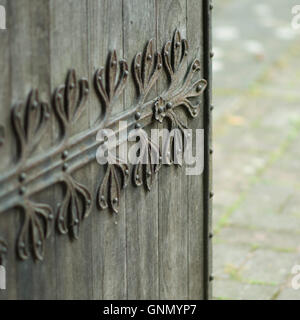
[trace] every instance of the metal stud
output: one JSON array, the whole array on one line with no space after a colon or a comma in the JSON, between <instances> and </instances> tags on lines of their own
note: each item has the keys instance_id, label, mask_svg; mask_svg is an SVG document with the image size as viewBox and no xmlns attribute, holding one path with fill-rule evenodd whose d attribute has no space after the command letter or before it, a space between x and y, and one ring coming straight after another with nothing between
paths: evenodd
<instances>
[{"instance_id":1,"label":"metal stud","mask_svg":"<svg viewBox=\"0 0 300 320\"><path fill-rule=\"evenodd\" d=\"M68 152L66 149L62 154L62 158L65 159L67 158L69 153Z\"/></svg>"},{"instance_id":2,"label":"metal stud","mask_svg":"<svg viewBox=\"0 0 300 320\"><path fill-rule=\"evenodd\" d=\"M196 88L197 93L198 92L201 92L202 88L202 86L200 83Z\"/></svg>"},{"instance_id":3,"label":"metal stud","mask_svg":"<svg viewBox=\"0 0 300 320\"><path fill-rule=\"evenodd\" d=\"M150 56L149 54L147 57L148 60L151 60L152 58L151 54Z\"/></svg>"},{"instance_id":4,"label":"metal stud","mask_svg":"<svg viewBox=\"0 0 300 320\"><path fill-rule=\"evenodd\" d=\"M66 171L68 169L68 165L69 164L65 163L63 165L63 171Z\"/></svg>"},{"instance_id":5,"label":"metal stud","mask_svg":"<svg viewBox=\"0 0 300 320\"><path fill-rule=\"evenodd\" d=\"M139 123L138 122L135 126L136 129L140 129L141 128L141 124Z\"/></svg>"},{"instance_id":6,"label":"metal stud","mask_svg":"<svg viewBox=\"0 0 300 320\"><path fill-rule=\"evenodd\" d=\"M117 204L118 202L118 198L114 198L113 201L114 204Z\"/></svg>"},{"instance_id":7,"label":"metal stud","mask_svg":"<svg viewBox=\"0 0 300 320\"><path fill-rule=\"evenodd\" d=\"M159 107L159 112L162 113L165 111L165 108L162 106Z\"/></svg>"},{"instance_id":8,"label":"metal stud","mask_svg":"<svg viewBox=\"0 0 300 320\"><path fill-rule=\"evenodd\" d=\"M32 108L35 109L38 107L38 102L36 101L34 101L32 105Z\"/></svg>"},{"instance_id":9,"label":"metal stud","mask_svg":"<svg viewBox=\"0 0 300 320\"><path fill-rule=\"evenodd\" d=\"M213 198L214 194L213 192L210 192L209 196L211 197L209 198Z\"/></svg>"},{"instance_id":10,"label":"metal stud","mask_svg":"<svg viewBox=\"0 0 300 320\"><path fill-rule=\"evenodd\" d=\"M27 176L26 173L22 172L24 173L21 173L19 177L19 181L21 182L25 181Z\"/></svg>"},{"instance_id":11,"label":"metal stud","mask_svg":"<svg viewBox=\"0 0 300 320\"><path fill-rule=\"evenodd\" d=\"M140 112L136 112L135 117L136 120L139 120L141 117L141 113Z\"/></svg>"},{"instance_id":12,"label":"metal stud","mask_svg":"<svg viewBox=\"0 0 300 320\"><path fill-rule=\"evenodd\" d=\"M180 48L180 42L176 42L175 46L178 48L179 46Z\"/></svg>"},{"instance_id":13,"label":"metal stud","mask_svg":"<svg viewBox=\"0 0 300 320\"><path fill-rule=\"evenodd\" d=\"M214 56L214 52L212 50L210 53L210 57L213 58Z\"/></svg>"},{"instance_id":14,"label":"metal stud","mask_svg":"<svg viewBox=\"0 0 300 320\"><path fill-rule=\"evenodd\" d=\"M171 102L168 102L166 105L167 110L168 109L171 109L172 107L173 106Z\"/></svg>"},{"instance_id":15,"label":"metal stud","mask_svg":"<svg viewBox=\"0 0 300 320\"><path fill-rule=\"evenodd\" d=\"M209 281L213 281L214 280L214 276L212 275L209 276Z\"/></svg>"},{"instance_id":16,"label":"metal stud","mask_svg":"<svg viewBox=\"0 0 300 320\"><path fill-rule=\"evenodd\" d=\"M162 64L160 62L158 65L158 69L161 69L162 68Z\"/></svg>"},{"instance_id":17,"label":"metal stud","mask_svg":"<svg viewBox=\"0 0 300 320\"><path fill-rule=\"evenodd\" d=\"M26 191L26 189L23 185L23 187L21 187L19 191L20 195L24 195Z\"/></svg>"}]
</instances>

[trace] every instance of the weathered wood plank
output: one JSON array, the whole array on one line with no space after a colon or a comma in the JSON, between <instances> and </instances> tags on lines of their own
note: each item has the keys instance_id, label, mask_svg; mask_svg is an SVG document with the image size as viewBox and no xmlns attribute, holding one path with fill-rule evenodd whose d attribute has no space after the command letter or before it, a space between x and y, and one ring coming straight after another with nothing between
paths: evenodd
<instances>
[{"instance_id":1,"label":"weathered wood plank","mask_svg":"<svg viewBox=\"0 0 300 320\"><path fill-rule=\"evenodd\" d=\"M203 176L201 175L189 176L188 179L187 189L189 190L187 200L188 205L189 235L189 299L203 299L203 267L204 263L203 248ZM202 16L202 2L197 0L187 1L187 36L189 43L190 59L198 58L201 62L201 74L203 78L203 35L202 31L203 27ZM200 107L199 117L189 122L189 126L193 131L193 138L195 138L195 130L198 129L203 128L203 99L199 99ZM193 145L193 154L195 154L195 142Z\"/></svg>"},{"instance_id":2,"label":"weathered wood plank","mask_svg":"<svg viewBox=\"0 0 300 320\"><path fill-rule=\"evenodd\" d=\"M187 179L184 170L172 167L166 170L162 169L159 178L159 233L160 297L162 299L187 299L188 295L188 213L186 199L187 201ZM183 37L186 37L186 1L177 0L179 1L157 1L157 24L158 44L161 48L166 41L172 39L175 28L179 29ZM158 88L162 89L166 86L161 81Z\"/></svg>"},{"instance_id":3,"label":"weathered wood plank","mask_svg":"<svg viewBox=\"0 0 300 320\"><path fill-rule=\"evenodd\" d=\"M7 30L0 30L0 41L1 45L0 56L0 68L1 72L0 83L0 127L1 132L0 133L3 138L0 150L1 159L0 164L1 172L11 166L11 159L13 155L13 148L14 142L11 135L10 118L11 92L10 69L10 54L9 45L11 34L10 29L11 18L7 22ZM17 234L17 230L15 229L16 221L15 212L10 211L9 214L2 214L0 217L0 236L7 241L9 251L6 257L6 261L3 262L6 269L7 277L6 282L7 290L0 290L0 300L15 299L17 295L16 265L15 260L15 249L14 245ZM10 13L10 9L7 0L0 0L0 5L3 5L6 9L7 17Z\"/></svg>"},{"instance_id":4,"label":"weathered wood plank","mask_svg":"<svg viewBox=\"0 0 300 320\"><path fill-rule=\"evenodd\" d=\"M121 202L118 217L112 215L108 210L104 211L95 210L92 214L91 220L93 221L91 231L92 235L93 265L93 281L94 299L126 299L127 295L126 291L126 273L125 206L124 197ZM105 66L109 51L116 50L118 59L122 59L123 51L122 24L122 1L88 1L89 11L89 60L90 68L93 72L89 77L93 77L94 72L101 66ZM93 176L95 176L95 187L93 191L95 195L104 176L105 168L96 163L93 166ZM92 113L98 117L100 104L96 97L92 98L97 102L92 105ZM119 102L119 106L113 108L113 115L123 110L123 99L121 95Z\"/></svg>"},{"instance_id":5,"label":"weathered wood plank","mask_svg":"<svg viewBox=\"0 0 300 320\"><path fill-rule=\"evenodd\" d=\"M127 235L127 275L128 299L158 299L159 295L158 282L159 277L158 272L158 184L156 179L150 192L145 191L144 185L138 188L131 186L126 190L126 213ZM151 0L143 1L133 0L123 2L124 8L123 22L124 34L124 54L130 65L133 59L138 52L143 52L147 43L151 38L154 39L154 52L156 48L155 37L156 39L156 14L155 1ZM131 76L129 84L126 90L125 99L125 104L128 108L136 98L136 89ZM154 87L149 99L156 93Z\"/></svg>"},{"instance_id":6,"label":"weathered wood plank","mask_svg":"<svg viewBox=\"0 0 300 320\"><path fill-rule=\"evenodd\" d=\"M62 84L64 84L68 70L72 69L76 70L77 79L88 77L88 47L87 30L88 26L87 17L87 2L79 0L58 0L54 1L50 1L51 15L51 84L53 89ZM80 239L77 241L69 241L66 236L57 236L56 245L56 257L57 295L57 299L88 299L92 297L92 278L91 274L92 266L92 262L91 245L92 239L90 231L91 221L87 219L80 224ZM73 126L71 131L71 135L80 132L89 126L89 110L87 103L86 108L79 119ZM88 167L80 170L73 175L76 181L84 185L89 184L90 169ZM56 204L62 200L62 188L57 188L56 193Z\"/></svg>"},{"instance_id":7,"label":"weathered wood plank","mask_svg":"<svg viewBox=\"0 0 300 320\"><path fill-rule=\"evenodd\" d=\"M26 100L27 96L31 89L37 88L41 91L40 98L43 100L48 99L49 93L49 40L48 36L49 26L49 14L48 1L42 4L38 1L28 1L22 2L14 1L9 3L10 20L14 22L9 25L10 29L10 47L11 67L12 103ZM51 282L46 289L47 277L54 276L53 269L50 265L41 265L30 260L22 263L17 263L17 299L42 298L48 297L46 291L55 292L56 281ZM16 215L16 224L14 229L19 232L21 226L23 222L23 211ZM42 152L48 147L51 142L51 134L44 140L44 144L37 148L36 153ZM46 248L50 252L48 256L50 263L54 261L54 256L53 243L50 242ZM46 193L48 200L51 200L51 190ZM33 199L38 202L41 201L41 197L37 196Z\"/></svg>"}]
</instances>

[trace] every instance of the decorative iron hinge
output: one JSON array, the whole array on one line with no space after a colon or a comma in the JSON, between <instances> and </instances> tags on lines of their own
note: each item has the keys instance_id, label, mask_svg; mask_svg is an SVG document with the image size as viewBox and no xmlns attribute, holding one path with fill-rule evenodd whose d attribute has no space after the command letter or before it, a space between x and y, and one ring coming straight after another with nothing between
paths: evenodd
<instances>
[{"instance_id":1,"label":"decorative iron hinge","mask_svg":"<svg viewBox=\"0 0 300 320\"><path fill-rule=\"evenodd\" d=\"M177 107L183 107L193 119L199 114L200 102L193 100L204 92L207 82L199 77L200 61L196 58L188 67L188 42L181 38L180 32L176 29L173 39L165 44L162 54L155 52L153 39L149 41L144 52L135 56L132 70L138 93L137 102L127 110L115 116L111 116L112 107L118 103L119 96L123 93L129 74L128 63L124 60L118 60L116 51L111 52L105 68L98 69L95 73L93 87L97 94L102 107L101 116L90 129L72 136L70 129L85 109L90 89L89 81L83 78L78 81L75 70L69 70L65 84L57 88L53 94L52 101L48 103L40 100L38 90L31 90L26 102L15 105L12 110L12 119L13 127L18 143L18 160L14 167L1 175L0 182L0 213L13 208L21 208L24 217L17 245L18 256L23 260L32 255L35 260L43 260L45 239L49 236L55 221L58 231L62 234L68 234L76 240L79 236L80 223L91 213L93 198L89 190L72 177L72 173L95 160L97 149L105 140L96 140L97 131L104 128L111 129L120 135L118 123L122 120L127 121L127 129L143 128L156 121L161 123L167 121L170 127L183 130L187 128L176 111ZM120 161L115 164L108 164L105 175L96 195L95 199L100 209L108 209L117 214L119 210L121 189L125 188L132 173L134 186L144 185L150 191L154 177L162 166L150 160L149 164L138 163L131 167ZM54 114L61 128L60 141L47 152L41 155L31 156L45 134L49 120ZM55 214L50 206L32 200L33 195L57 183L64 184L64 193L63 200ZM150 92L162 72L164 68L170 81L169 87L154 99L146 100ZM160 148L148 139L142 152L160 156ZM0 240L1 247L6 251L6 243Z\"/></svg>"}]
</instances>

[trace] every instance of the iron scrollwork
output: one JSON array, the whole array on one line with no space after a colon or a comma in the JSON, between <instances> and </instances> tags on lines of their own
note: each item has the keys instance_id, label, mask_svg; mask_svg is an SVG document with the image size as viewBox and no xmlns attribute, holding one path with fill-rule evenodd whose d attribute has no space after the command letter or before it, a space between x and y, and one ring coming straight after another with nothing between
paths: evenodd
<instances>
[{"instance_id":1,"label":"iron scrollwork","mask_svg":"<svg viewBox=\"0 0 300 320\"><path fill-rule=\"evenodd\" d=\"M182 38L177 29L172 40L167 42L161 53L155 52L153 39L149 41L143 53L138 53L134 58L132 71L137 89L137 99L135 104L125 112L114 117L111 114L112 109L118 102L118 98L124 91L129 74L128 63L124 60L118 60L116 51L111 52L107 61L106 67L99 68L94 75L93 87L102 106L100 116L90 129L72 136L70 129L84 111L88 100L90 88L89 81L84 78L77 80L75 70L69 71L64 85L58 87L54 92L50 103L40 101L38 90L32 90L28 96L26 103L19 103L12 108L12 120L15 136L18 142L18 158L15 166L0 177L0 213L16 207L23 211L22 225L17 244L17 251L20 259L25 260L31 255L35 260L43 260L45 241L56 223L58 231L62 234L67 234L74 239L78 239L80 224L90 214L94 199L88 188L73 179L72 173L95 160L97 147L105 141L96 141L96 135L99 129L108 128L118 131L117 123L121 120L128 120L128 127L145 127L156 121L160 123L168 121L170 128L178 128L182 131L187 128L176 111L179 106L185 109L190 117L195 118L199 112L200 105L196 98L203 93L207 85L207 81L196 76L200 69L200 62L197 58L188 67L188 42ZM131 167L120 160L115 164L108 164L102 181L95 197L95 201L102 210L109 208L113 213L118 214L122 189L128 185L130 175L135 186L144 185L147 191L151 189L154 179L161 167L161 149L145 136L146 141L140 155L149 159L148 164L138 163ZM63 199L56 213L49 205L35 202L31 199L33 195L56 184L62 184L64 191ZM32 155L33 151L38 147L53 115L61 129L60 141L41 156ZM164 69L170 81L169 88L153 99L147 100L148 95L160 76ZM1 259L7 247L5 240L0 240Z\"/></svg>"}]
</instances>

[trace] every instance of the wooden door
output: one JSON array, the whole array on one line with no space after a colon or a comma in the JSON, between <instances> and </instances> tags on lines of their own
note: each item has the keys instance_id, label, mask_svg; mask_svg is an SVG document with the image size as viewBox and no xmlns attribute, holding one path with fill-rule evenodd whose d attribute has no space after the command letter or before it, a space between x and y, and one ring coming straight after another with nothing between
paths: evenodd
<instances>
[{"instance_id":1,"label":"wooden door","mask_svg":"<svg viewBox=\"0 0 300 320\"><path fill-rule=\"evenodd\" d=\"M0 5L6 8L7 30L0 30L0 106L1 110L0 119L0 263L6 267L7 281L6 290L0 290L0 299L204 299L210 297L210 240L211 211L210 144L210 43L209 24L211 8L208 0L0 0ZM147 130L182 124L192 129L204 128L204 171L201 175L187 176L184 167L172 165L99 165L95 158L98 146L106 142L95 138L100 129L109 128L120 135L119 120L127 120L128 128L143 128Z\"/></svg>"}]
</instances>

